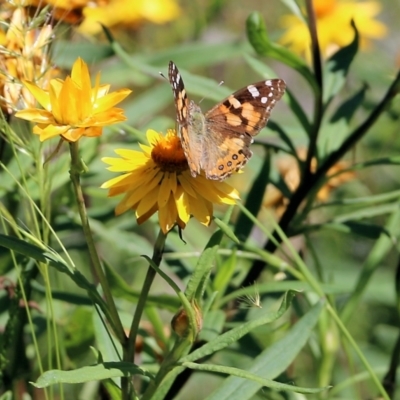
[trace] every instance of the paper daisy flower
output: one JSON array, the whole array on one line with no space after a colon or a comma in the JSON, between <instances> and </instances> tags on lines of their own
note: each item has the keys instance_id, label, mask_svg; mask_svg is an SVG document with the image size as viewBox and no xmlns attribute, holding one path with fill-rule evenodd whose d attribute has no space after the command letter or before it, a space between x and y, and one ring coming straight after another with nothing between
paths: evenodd
<instances>
[{"instance_id":1,"label":"paper daisy flower","mask_svg":"<svg viewBox=\"0 0 400 400\"><path fill-rule=\"evenodd\" d=\"M132 92L128 89L122 89L108 94L110 84L100 85L100 74L97 75L94 87L92 87L88 67L79 57L73 66L71 75L64 80L52 78L48 92L31 82L24 81L24 84L44 109L29 108L16 113L17 117L37 123L32 132L38 134L41 141L60 136L67 141L74 142L83 136L94 137L102 135L102 127L126 120L122 109L113 107Z\"/></svg>"},{"instance_id":2,"label":"paper daisy flower","mask_svg":"<svg viewBox=\"0 0 400 400\"><path fill-rule=\"evenodd\" d=\"M381 5L376 1L334 0L314 0L313 5L316 16L317 30L320 47L324 56L328 57L335 52L338 48L343 47L350 43L354 37L354 32L351 26L351 20L353 19L360 35L361 47L365 48L368 44L370 39L379 39L385 36L386 32L386 26L374 18L380 13ZM280 42L285 45L293 49L297 53L303 55L310 61L311 55L310 51L311 41L308 29L305 21L294 15L287 15L282 18L282 25L286 29L286 33L281 37Z\"/></svg>"},{"instance_id":3,"label":"paper daisy flower","mask_svg":"<svg viewBox=\"0 0 400 400\"><path fill-rule=\"evenodd\" d=\"M182 149L180 139L172 129L164 136L152 130L148 130L147 135L149 146L140 144L142 151L122 149L114 150L121 158L106 157L102 160L109 165L108 170L125 173L106 182L101 187L109 189L108 196L125 195L114 211L118 215L130 209L135 210L137 220L140 225L158 211L159 224L163 232L167 233L176 224L183 229L192 216L205 225L209 225L213 215L213 204L234 204L239 198L238 191L226 183L208 180L202 175L192 178L184 153Z\"/></svg>"},{"instance_id":4,"label":"paper daisy flower","mask_svg":"<svg viewBox=\"0 0 400 400\"><path fill-rule=\"evenodd\" d=\"M43 26L36 27L38 24L36 20L30 18L26 11L20 7L7 14L2 21L4 29L0 34L0 106L3 113L12 114L16 109L34 107L36 103L35 99L32 95L20 82L24 80L28 80L43 88L48 88L50 79L55 78L59 71L52 65L48 50L54 33L53 29L48 23ZM0 13L0 20L3 18Z\"/></svg>"}]
</instances>

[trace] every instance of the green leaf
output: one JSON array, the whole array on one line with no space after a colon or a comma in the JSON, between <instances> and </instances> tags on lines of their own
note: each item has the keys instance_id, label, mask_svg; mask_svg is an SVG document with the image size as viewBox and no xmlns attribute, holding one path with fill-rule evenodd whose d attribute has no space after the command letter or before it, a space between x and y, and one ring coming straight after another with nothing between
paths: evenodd
<instances>
[{"instance_id":1,"label":"green leaf","mask_svg":"<svg viewBox=\"0 0 400 400\"><path fill-rule=\"evenodd\" d=\"M263 78L261 79L270 79L275 77L279 77L270 67L263 62L252 56L245 54L244 57L248 65L258 74Z\"/></svg>"},{"instance_id":2,"label":"green leaf","mask_svg":"<svg viewBox=\"0 0 400 400\"><path fill-rule=\"evenodd\" d=\"M303 128L304 132L308 135L311 130L311 124L309 120L307 115L301 106L301 104L297 99L289 88L286 88L286 93L288 101L287 101L290 108L293 112L293 113L297 118Z\"/></svg>"},{"instance_id":3,"label":"green leaf","mask_svg":"<svg viewBox=\"0 0 400 400\"><path fill-rule=\"evenodd\" d=\"M221 264L217 270L214 278L212 282L214 292L217 292L216 296L214 300L216 302L220 297L224 295L225 292L229 286L237 265L236 249L234 249L232 254L223 262Z\"/></svg>"},{"instance_id":4,"label":"green leaf","mask_svg":"<svg viewBox=\"0 0 400 400\"><path fill-rule=\"evenodd\" d=\"M207 356L232 344L257 327L274 321L281 317L288 309L295 294L293 291L288 291L285 295L278 311L273 313L265 313L253 320L247 322L220 335L214 340L208 343L181 359L182 362L190 361L191 362Z\"/></svg>"},{"instance_id":5,"label":"green leaf","mask_svg":"<svg viewBox=\"0 0 400 400\"><path fill-rule=\"evenodd\" d=\"M288 146L289 150L288 152L294 155L298 154L297 153L296 149L292 141L290 136L275 122L271 120L270 120L268 124L269 129L270 129L278 134L281 140Z\"/></svg>"},{"instance_id":6,"label":"green leaf","mask_svg":"<svg viewBox=\"0 0 400 400\"><path fill-rule=\"evenodd\" d=\"M324 79L324 84L323 103L326 108L333 98L342 88L344 84L351 64L358 50L359 40L359 35L353 20L351 24L355 34L353 41L348 45L337 51L325 64Z\"/></svg>"},{"instance_id":7,"label":"green leaf","mask_svg":"<svg viewBox=\"0 0 400 400\"><path fill-rule=\"evenodd\" d=\"M260 377L272 379L276 377L288 368L310 337L313 329L318 320L320 314L324 304L323 302L318 302L309 312L298 321L286 336L262 352L253 362L249 372L253 373ZM261 384L252 381L248 381L235 377L230 377L224 381L219 388L206 398L206 400L230 400L241 399L239 400L251 399L257 392L261 388Z\"/></svg>"},{"instance_id":8,"label":"green leaf","mask_svg":"<svg viewBox=\"0 0 400 400\"><path fill-rule=\"evenodd\" d=\"M320 224L310 225L303 229L302 232L307 231L314 231L322 229L326 229L338 231L344 233L358 235L370 239L377 239L383 234L390 236L389 232L387 232L385 228L379 225L364 223L353 221L341 222L343 223L335 222Z\"/></svg>"},{"instance_id":9,"label":"green leaf","mask_svg":"<svg viewBox=\"0 0 400 400\"><path fill-rule=\"evenodd\" d=\"M38 388L43 388L54 384L63 383L75 384L120 377L129 377L135 375L139 375L150 378L154 376L133 363L125 362L106 362L98 365L84 367L69 371L55 370L50 370L43 373L34 384L32 381L32 385Z\"/></svg>"},{"instance_id":10,"label":"green leaf","mask_svg":"<svg viewBox=\"0 0 400 400\"><path fill-rule=\"evenodd\" d=\"M77 270L71 267L55 252L51 249L44 249L26 242L17 238L0 234L0 245L28 257L47 264L57 269L58 271L67 275L75 282L77 286L87 291L88 295L92 301L98 304L102 309L106 307L103 300L97 291L96 287L92 284Z\"/></svg>"},{"instance_id":11,"label":"green leaf","mask_svg":"<svg viewBox=\"0 0 400 400\"><path fill-rule=\"evenodd\" d=\"M238 244L240 244L240 242L238 238L233 231L230 226L218 218L217 219L215 216L214 221L224 234L235 243Z\"/></svg>"},{"instance_id":12,"label":"green leaf","mask_svg":"<svg viewBox=\"0 0 400 400\"><path fill-rule=\"evenodd\" d=\"M193 274L192 274L189 282L186 289L185 294L189 301L191 301L195 298L200 299L201 295L198 291L202 292L204 283L210 273L211 269L214 265L217 251L218 251L221 241L223 237L223 232L219 229L212 235L204 250L201 254Z\"/></svg>"},{"instance_id":13,"label":"green leaf","mask_svg":"<svg viewBox=\"0 0 400 400\"><path fill-rule=\"evenodd\" d=\"M98 42L94 45L90 42L84 42L56 40L54 43L53 61L61 68L65 68L70 69L77 58L80 57L89 65L94 64L104 59L111 57L114 53L112 47L108 44L102 44Z\"/></svg>"},{"instance_id":14,"label":"green leaf","mask_svg":"<svg viewBox=\"0 0 400 400\"><path fill-rule=\"evenodd\" d=\"M271 159L268 153L265 156L264 161L261 168L248 193L246 201L245 206L253 215L257 215L261 207L266 187L269 182L270 164ZM241 212L238 217L236 224L235 231L235 235L241 239L244 243L247 240L250 234L253 227L252 221L242 212Z\"/></svg>"},{"instance_id":15,"label":"green leaf","mask_svg":"<svg viewBox=\"0 0 400 400\"><path fill-rule=\"evenodd\" d=\"M275 59L298 71L310 84L314 90L318 90L315 79L305 61L286 48L270 41L267 32L262 15L258 12L252 12L246 20L246 30L249 41L257 53L262 56L267 56Z\"/></svg>"},{"instance_id":16,"label":"green leaf","mask_svg":"<svg viewBox=\"0 0 400 400\"><path fill-rule=\"evenodd\" d=\"M106 264L105 272L112 291L113 295L118 298L123 298L128 301L136 304L140 296L140 292L132 289L128 283L120 276L118 274L115 269L110 266ZM146 304L149 306L153 306L169 310L175 312L181 305L181 303L177 297L175 296L163 294L164 295L150 295L147 297Z\"/></svg>"},{"instance_id":17,"label":"green leaf","mask_svg":"<svg viewBox=\"0 0 400 400\"><path fill-rule=\"evenodd\" d=\"M224 326L226 319L226 313L221 310L210 310L206 315L203 322L203 327L198 336L198 340L202 341L209 342L213 340L217 337L223 332Z\"/></svg>"},{"instance_id":18,"label":"green leaf","mask_svg":"<svg viewBox=\"0 0 400 400\"><path fill-rule=\"evenodd\" d=\"M315 389L300 387L295 386L281 383L268 379L263 378L251 373L241 369L216 365L208 364L198 364L190 362L186 362L182 365L188 368L196 370L212 372L226 374L257 383L262 387L268 387L273 389L282 391L284 390L299 393L318 393L327 389L328 388L319 388ZM236 394L235 395L229 399L235 398ZM236 397L237 398L243 399L243 397Z\"/></svg>"},{"instance_id":19,"label":"green leaf","mask_svg":"<svg viewBox=\"0 0 400 400\"><path fill-rule=\"evenodd\" d=\"M368 87L365 83L363 86L348 99L341 103L333 115L330 120L333 124L339 120L344 119L349 123L354 114L358 109L363 102L365 98L366 91Z\"/></svg>"},{"instance_id":20,"label":"green leaf","mask_svg":"<svg viewBox=\"0 0 400 400\"><path fill-rule=\"evenodd\" d=\"M286 5L291 12L291 13L295 15L306 23L304 16L299 6L295 0L281 0L282 3Z\"/></svg>"}]
</instances>

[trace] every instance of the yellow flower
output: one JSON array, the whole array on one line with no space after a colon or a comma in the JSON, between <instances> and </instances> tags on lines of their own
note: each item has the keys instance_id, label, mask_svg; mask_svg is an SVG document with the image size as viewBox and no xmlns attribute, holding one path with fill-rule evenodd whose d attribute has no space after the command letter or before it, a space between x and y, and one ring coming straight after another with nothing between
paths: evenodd
<instances>
[{"instance_id":1,"label":"yellow flower","mask_svg":"<svg viewBox=\"0 0 400 400\"><path fill-rule=\"evenodd\" d=\"M351 26L351 20L353 19L359 32L361 41L360 43L362 48L367 47L369 39L379 39L385 36L386 32L386 26L373 18L379 14L381 7L380 3L376 1L366 1L358 2L354 0L314 0L313 4L316 17L318 38L321 50L324 57L328 57L338 49L350 43L354 37L354 32ZM297 53L305 56L307 60L311 59L310 47L311 43L308 28L304 21L297 16L293 15L287 15L282 18L282 24L287 30L280 40L281 43L290 47Z\"/></svg>"},{"instance_id":2,"label":"yellow flower","mask_svg":"<svg viewBox=\"0 0 400 400\"><path fill-rule=\"evenodd\" d=\"M192 178L188 165L182 149L180 139L172 129L164 136L152 130L148 130L147 137L150 146L140 145L142 151L119 149L114 151L122 158L103 158L104 162L110 165L109 170L116 172L124 172L125 173L102 184L102 188L108 188L110 197L125 193L124 197L117 206L115 211L117 215L131 209L136 210L136 217L139 224L147 220L158 211L159 223L163 232L167 233L176 224L183 229L192 216L206 226L210 224L213 213L213 204L234 204L239 197L237 191L226 183L208 180L202 175Z\"/></svg>"},{"instance_id":3,"label":"yellow flower","mask_svg":"<svg viewBox=\"0 0 400 400\"><path fill-rule=\"evenodd\" d=\"M83 10L83 13L85 18L79 29L82 32L89 34L95 34L101 31L101 24L107 27L113 27L117 25L123 25L131 27L136 27L138 23L148 21L153 23L160 24L176 19L179 16L180 10L175 0L109 0L101 2L94 2Z\"/></svg>"},{"instance_id":4,"label":"yellow flower","mask_svg":"<svg viewBox=\"0 0 400 400\"><path fill-rule=\"evenodd\" d=\"M327 175L328 179L325 184L321 187L317 193L316 198L319 202L326 202L333 190L345 183L356 178L355 171L345 171L351 165L346 161L341 159L328 170ZM296 161L293 157L285 156L278 161L277 166L279 174L292 193L299 187L301 179L301 172ZM275 186L269 184L265 193L263 201L263 205L268 208L273 208L278 216L281 216L286 209L289 201ZM307 153L305 148L298 148L297 153L300 160L305 161ZM317 164L316 158L313 158L311 165L312 172L316 172Z\"/></svg>"},{"instance_id":5,"label":"yellow flower","mask_svg":"<svg viewBox=\"0 0 400 400\"><path fill-rule=\"evenodd\" d=\"M19 8L5 14L3 24L7 29L0 38L0 43L3 47L0 53L0 106L5 113L11 114L18 104L24 108L30 107L34 107L36 100L28 90L21 85L21 80L29 80L34 82L44 89L48 88L50 79L55 77L58 73L57 69L51 66L51 62L48 53L48 46L53 35L53 28L49 25L45 25L40 28L33 28L38 22L34 20L31 20L24 9Z\"/></svg>"},{"instance_id":6,"label":"yellow flower","mask_svg":"<svg viewBox=\"0 0 400 400\"><path fill-rule=\"evenodd\" d=\"M100 74L97 75L95 84L92 89L88 67L79 57L73 66L71 75L64 80L56 79L51 79L49 91L45 91L31 82L25 81L24 84L44 109L31 108L17 112L17 117L37 123L32 132L39 135L41 142L56 136L60 136L69 142L75 142L83 136L93 137L102 135L102 127L126 120L122 109L113 107L132 92L128 89L122 89L108 94L110 85L100 85Z\"/></svg>"}]
</instances>

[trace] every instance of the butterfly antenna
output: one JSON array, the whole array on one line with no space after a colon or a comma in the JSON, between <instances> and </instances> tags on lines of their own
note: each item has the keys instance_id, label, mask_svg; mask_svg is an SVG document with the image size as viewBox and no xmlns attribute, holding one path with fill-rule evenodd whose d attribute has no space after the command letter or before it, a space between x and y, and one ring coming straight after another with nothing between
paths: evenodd
<instances>
[{"instance_id":1,"label":"butterfly antenna","mask_svg":"<svg viewBox=\"0 0 400 400\"><path fill-rule=\"evenodd\" d=\"M223 80L219 82L218 87L222 86L224 83L224 81ZM200 105L204 99L203 97L199 102Z\"/></svg>"},{"instance_id":2,"label":"butterfly antenna","mask_svg":"<svg viewBox=\"0 0 400 400\"><path fill-rule=\"evenodd\" d=\"M165 75L161 72L159 70L159 75L165 79L166 80L168 80Z\"/></svg>"}]
</instances>

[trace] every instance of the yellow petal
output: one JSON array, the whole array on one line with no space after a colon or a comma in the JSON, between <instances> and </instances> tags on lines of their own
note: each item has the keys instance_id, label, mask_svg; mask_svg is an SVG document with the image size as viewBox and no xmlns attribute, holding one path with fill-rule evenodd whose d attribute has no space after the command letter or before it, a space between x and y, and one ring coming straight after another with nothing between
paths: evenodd
<instances>
[{"instance_id":1,"label":"yellow petal","mask_svg":"<svg viewBox=\"0 0 400 400\"><path fill-rule=\"evenodd\" d=\"M36 125L33 129L33 133L36 134L40 135L40 141L42 141L61 135L67 131L71 127L67 126L63 126L51 125L46 126L46 128L42 128L38 125Z\"/></svg>"},{"instance_id":2,"label":"yellow petal","mask_svg":"<svg viewBox=\"0 0 400 400\"><path fill-rule=\"evenodd\" d=\"M67 76L65 80L64 84L58 96L57 101L57 107L61 116L54 118L60 123L72 125L77 125L78 122L83 120L84 118L82 114L82 106L80 98L80 94L71 78ZM53 106L53 112L56 116L56 111Z\"/></svg>"},{"instance_id":3,"label":"yellow petal","mask_svg":"<svg viewBox=\"0 0 400 400\"><path fill-rule=\"evenodd\" d=\"M17 112L16 112L15 116L27 120L37 123L44 124L54 124L55 122L52 113L45 110L33 109L27 109L25 110L21 110Z\"/></svg>"},{"instance_id":4,"label":"yellow petal","mask_svg":"<svg viewBox=\"0 0 400 400\"><path fill-rule=\"evenodd\" d=\"M203 224L207 226L211 223L211 217L213 214L213 208L212 203L204 199L196 198L189 196L190 211L194 218L195 218Z\"/></svg>"},{"instance_id":5,"label":"yellow petal","mask_svg":"<svg viewBox=\"0 0 400 400\"><path fill-rule=\"evenodd\" d=\"M171 190L172 188L171 186L170 173L165 173L161 182L158 193L158 204L159 208L160 208L164 207L167 203L171 194Z\"/></svg>"},{"instance_id":6,"label":"yellow petal","mask_svg":"<svg viewBox=\"0 0 400 400\"><path fill-rule=\"evenodd\" d=\"M149 144L153 146L158 143L158 142L160 139L160 134L153 130L149 129L148 129L146 133L146 136Z\"/></svg>"},{"instance_id":7,"label":"yellow petal","mask_svg":"<svg viewBox=\"0 0 400 400\"><path fill-rule=\"evenodd\" d=\"M190 208L189 197L182 189L182 187L178 187L178 188L175 194L175 200L177 212L179 217L185 224L189 221L190 217Z\"/></svg>"},{"instance_id":8,"label":"yellow petal","mask_svg":"<svg viewBox=\"0 0 400 400\"><path fill-rule=\"evenodd\" d=\"M174 200L172 196L169 199L168 203L163 207L159 209L159 220L160 226L163 232L166 233L173 228L177 219L177 211L176 209Z\"/></svg>"},{"instance_id":9,"label":"yellow petal","mask_svg":"<svg viewBox=\"0 0 400 400\"><path fill-rule=\"evenodd\" d=\"M120 89L120 90L110 93L103 97L96 99L94 106L94 112L97 113L105 111L111 108L115 105L119 103L127 97L132 91L128 89Z\"/></svg>"},{"instance_id":10,"label":"yellow petal","mask_svg":"<svg viewBox=\"0 0 400 400\"><path fill-rule=\"evenodd\" d=\"M144 196L143 196L138 205L136 210L136 214L137 218L145 214L150 210L154 207L153 206L157 203L158 188L154 188L154 189L150 191Z\"/></svg>"},{"instance_id":11,"label":"yellow petal","mask_svg":"<svg viewBox=\"0 0 400 400\"><path fill-rule=\"evenodd\" d=\"M51 110L49 93L40 88L33 83L28 81L23 81L24 84L31 93L39 103L44 109L49 111Z\"/></svg>"}]
</instances>

